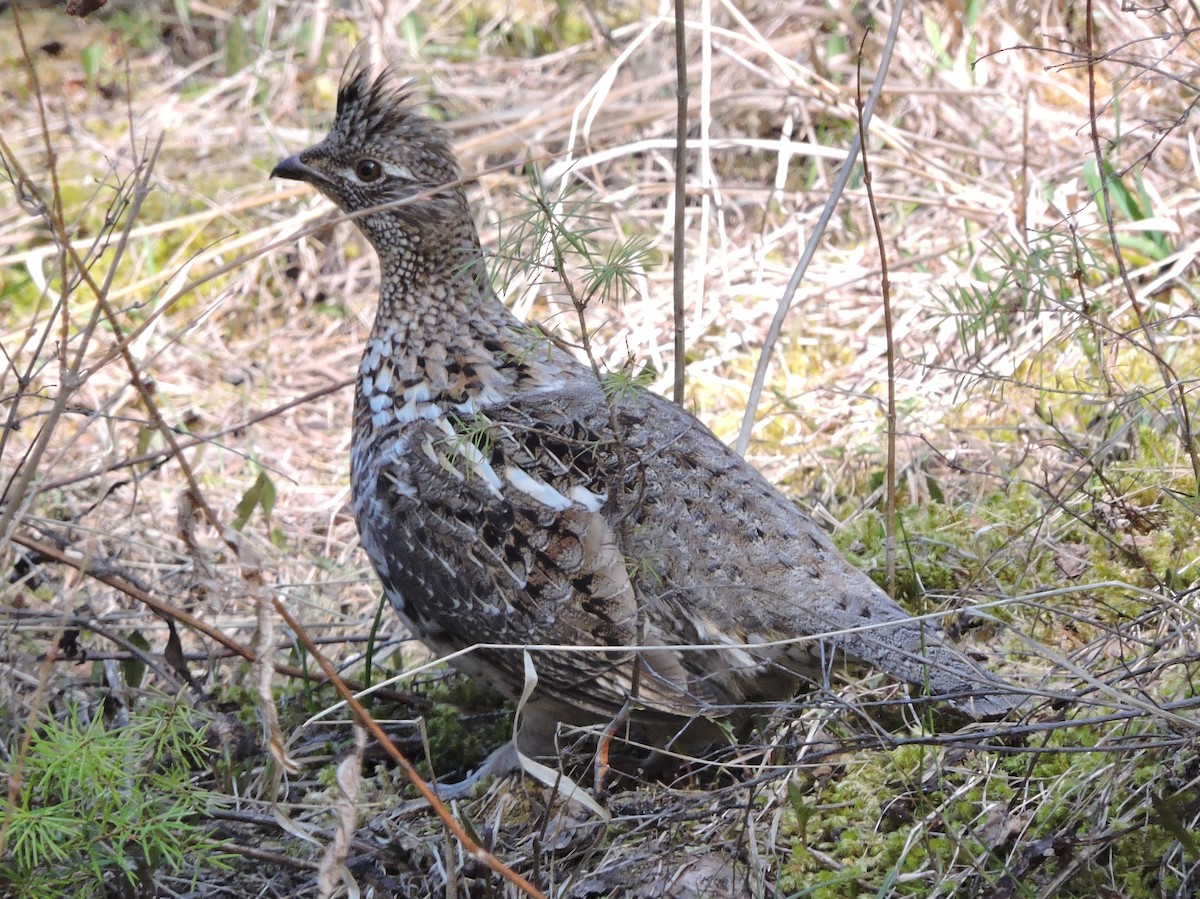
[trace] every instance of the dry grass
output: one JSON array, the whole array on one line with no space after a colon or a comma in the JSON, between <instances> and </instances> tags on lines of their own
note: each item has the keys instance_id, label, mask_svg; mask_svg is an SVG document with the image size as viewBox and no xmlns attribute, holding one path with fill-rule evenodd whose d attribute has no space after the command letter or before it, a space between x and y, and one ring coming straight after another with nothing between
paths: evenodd
<instances>
[{"instance_id":1,"label":"dry grass","mask_svg":"<svg viewBox=\"0 0 1200 899\"><path fill-rule=\"evenodd\" d=\"M274 853L230 875L199 868L212 893L161 873L160 895L303 895L314 889L318 854L298 833L332 844L339 805L328 771L351 740L346 723L302 723L335 697L248 666L191 625L174 648L166 622L133 598L138 587L243 647L278 647L276 662L302 663L267 600L278 596L358 681L379 601L348 510L349 390L374 304L375 256L312 192L265 181L273 162L322 135L331 115L338 66L358 37L372 37L454 131L487 244L500 247L524 204L526 162L538 164L545 184L580 183L605 202L612 235L647 235L657 254L635 297L594 311L593 339L607 365L652 365L664 393L671 383L670 275L675 101L669 6L619 2L592 13L555 3L393 4L363 0L347 7L191 3L189 20L135 6L77 21L56 10L21 11L22 52L9 10L0 33L3 150L12 181L0 210L0 414L3 657L6 760L21 759L23 733L73 703L137 713L154 694L180 694L220 724L216 786L238 799L212 819L240 845ZM859 681L779 715L768 754L747 750L675 784L647 783L603 798L615 819L604 825L526 785L504 784L460 811L495 854L553 895L1192 896L1200 886L1196 694L1200 536L1197 272L1200 154L1188 117L1200 96L1197 10L1187 3L1134 13L1104 2L1092 10L1099 61L1086 64L1086 8L1005 4L964 26L974 4L908 9L868 145L890 276L899 407L900 593L915 612L954 612L987 603L1004 628L963 612L947 622L995 668L1035 689L1078 692L1079 703L1040 708L1019 721L932 733L924 716L860 715L891 688ZM855 131L856 48L869 77L889 23L827 8L721 3L690 25L694 151L687 179L688 404L725 439L735 440L767 328ZM773 358L749 454L873 571L884 570L883 492L886 355L878 250L861 181L852 181L801 287ZM394 773L369 767L357 794L362 825L342 855L366 895L506 894L421 808L397 805ZM555 292L534 280L504 286L520 314L570 329ZM421 658L384 613L375 672ZM1088 172L1098 148L1112 171L1116 249ZM153 671L141 682L104 660L142 655ZM396 694L379 714L430 712L428 702ZM274 500L241 514L265 472ZM278 703L284 724L239 726ZM408 752L421 753L414 727L395 727Z\"/></svg>"}]
</instances>

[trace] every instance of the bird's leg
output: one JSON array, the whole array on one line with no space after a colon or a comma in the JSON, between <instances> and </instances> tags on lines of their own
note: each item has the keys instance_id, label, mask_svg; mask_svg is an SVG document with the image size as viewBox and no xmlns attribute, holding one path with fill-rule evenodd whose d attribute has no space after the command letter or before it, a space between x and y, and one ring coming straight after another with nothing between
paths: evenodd
<instances>
[{"instance_id":1,"label":"bird's leg","mask_svg":"<svg viewBox=\"0 0 1200 899\"><path fill-rule=\"evenodd\" d=\"M438 783L436 789L439 798L446 801L466 798L479 783L491 776L502 778L521 770L521 766L515 744L511 739L492 752L476 770L460 781L453 783Z\"/></svg>"}]
</instances>

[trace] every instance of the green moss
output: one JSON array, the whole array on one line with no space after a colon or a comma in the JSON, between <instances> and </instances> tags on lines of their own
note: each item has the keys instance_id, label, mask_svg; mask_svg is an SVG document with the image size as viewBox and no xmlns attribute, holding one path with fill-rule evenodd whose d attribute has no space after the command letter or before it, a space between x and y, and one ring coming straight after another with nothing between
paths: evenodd
<instances>
[{"instance_id":1,"label":"green moss","mask_svg":"<svg viewBox=\"0 0 1200 899\"><path fill-rule=\"evenodd\" d=\"M872 754L865 763L848 766L811 797L816 809L807 816L804 839L794 842L790 861L781 872L780 886L782 890L831 899L874 895L883 884L891 883L896 896L925 896L938 881L937 870L948 866L957 853L986 857L986 850L973 833L988 804L995 804L1001 792L993 777L963 792L966 778L960 768L947 765L943 758L922 747L910 746ZM840 869L832 872L824 859L829 859Z\"/></svg>"},{"instance_id":2,"label":"green moss","mask_svg":"<svg viewBox=\"0 0 1200 899\"><path fill-rule=\"evenodd\" d=\"M1168 866L1146 865L1146 859L1183 859L1175 834L1187 809L1147 801L1144 793L1162 782L1164 759L1160 752L1114 752L1098 730L1081 725L1050 730L1040 742L1044 751L1000 757L994 769L987 770L984 755L951 760L943 752L913 746L861 757L825 781L790 788L795 815L790 828L794 836L790 857L780 872L779 888L787 893L835 899L872 895L925 896L938 887L939 895L988 893L1015 871L1023 872L1012 886L1035 893L1065 871L1069 874L1054 895L1082 899L1115 889L1130 897L1170 895L1180 882ZM1036 865L1027 864L1030 846L1044 846L1051 853ZM1175 767L1190 771L1196 762L1194 751L1175 758ZM1143 722L1137 726L1150 731L1154 725Z\"/></svg>"},{"instance_id":3,"label":"green moss","mask_svg":"<svg viewBox=\"0 0 1200 899\"><path fill-rule=\"evenodd\" d=\"M512 714L510 706L474 679L455 673L449 673L429 685L425 695L434 705L423 714L430 756L437 764L437 775L442 779L458 779L480 764L490 751L497 748L512 737ZM418 767L428 776L428 761L422 760Z\"/></svg>"}]
</instances>

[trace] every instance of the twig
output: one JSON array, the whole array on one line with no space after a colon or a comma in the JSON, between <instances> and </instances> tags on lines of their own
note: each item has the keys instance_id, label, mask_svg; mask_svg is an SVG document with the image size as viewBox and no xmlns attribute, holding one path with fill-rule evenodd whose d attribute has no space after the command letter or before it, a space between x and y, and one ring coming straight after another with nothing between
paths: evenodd
<instances>
[{"instance_id":1,"label":"twig","mask_svg":"<svg viewBox=\"0 0 1200 899\"><path fill-rule=\"evenodd\" d=\"M1103 203L1102 210L1118 271L1140 329L1145 336L1149 351L1158 368L1167 394L1179 420L1181 442L1192 466L1194 494L1200 498L1200 454L1197 450L1185 388L1178 376L1160 350L1144 310L1130 279L1124 256L1117 238L1114 213L1109 188L1109 178L1107 174L1097 126L1098 112L1096 105L1096 68L1097 58L1094 54L1094 13L1092 0L1088 0L1086 8L1086 25L1089 121L1089 131Z\"/></svg>"},{"instance_id":2,"label":"twig","mask_svg":"<svg viewBox=\"0 0 1200 899\"><path fill-rule=\"evenodd\" d=\"M676 85L677 107L675 159L675 195L673 253L674 375L673 400L682 405L684 398L686 358L684 294L686 272L685 237L687 142L689 88L688 83L685 23L685 0L675 0L675 21Z\"/></svg>"},{"instance_id":3,"label":"twig","mask_svg":"<svg viewBox=\"0 0 1200 899\"><path fill-rule=\"evenodd\" d=\"M70 370L64 367L63 382L34 450L27 459L16 481L16 488L0 514L0 539L10 527L51 435L54 424L65 408L67 399L74 391L87 342L86 337L95 326L98 310L103 313L113 331L132 383L151 418L154 427L163 436L187 481L190 495L221 539L244 563L243 571L253 580L258 579L257 562L246 557L246 548L232 529L224 527L202 490L170 427L162 416L154 396L129 348L129 341L123 340L124 330L107 297L133 223L149 192L149 180L166 135L160 134L144 165L142 176L135 181L132 201L114 259L102 284L98 284L69 238L61 210L45 215L58 243L69 257L80 277L91 289L96 301L89 325ZM25 178L8 146L0 140L0 146L21 178ZM48 208L38 189L30 183L28 188L42 208ZM63 348L64 358L69 336L64 322ZM70 280L63 277L64 291ZM64 297L63 308L68 307Z\"/></svg>"},{"instance_id":4,"label":"twig","mask_svg":"<svg viewBox=\"0 0 1200 899\"><path fill-rule=\"evenodd\" d=\"M886 409L886 465L885 488L886 493L885 536L886 575L888 592L894 596L896 589L895 541L896 497L896 428L895 351L888 265L885 241L873 189L868 157L866 125L864 121L861 87L861 65L866 36L864 32L858 55L856 86L856 103L858 126L858 139L862 153L863 181L877 243L880 263L880 286L886 347L887 394Z\"/></svg>"},{"instance_id":5,"label":"twig","mask_svg":"<svg viewBox=\"0 0 1200 899\"><path fill-rule=\"evenodd\" d=\"M43 196L26 174L13 151L0 134L0 149L16 183L23 185L43 212L43 217L53 231L62 251L69 255L81 278L87 281L96 295L98 301L81 333L74 359L68 364L66 360L69 343L68 320L64 318L60 354L61 364L60 387L35 442L12 481L5 489L6 506L0 510L0 540L4 539L11 528L59 419L65 410L69 398L82 381L79 376L90 338L98 324L100 311L107 305L101 302L115 276L127 245L130 231L148 191L147 184L154 165L158 146L135 182L134 197L102 289L97 286L84 262L69 241L62 214L53 152L43 114L42 122L56 198L53 212ZM65 274L66 260L64 255L62 277L63 293L59 301L63 316L67 315L71 279ZM40 100L40 89L34 75L35 67L26 49L26 65L31 74ZM18 28L23 43L23 32Z\"/></svg>"},{"instance_id":6,"label":"twig","mask_svg":"<svg viewBox=\"0 0 1200 899\"><path fill-rule=\"evenodd\" d=\"M361 725L366 728L396 763L471 857L494 871L529 896L545 899L544 894L532 884L474 841L435 794L429 784L424 780L357 699L329 662L310 639L302 625L291 615L282 601L276 596L271 599L277 611L320 667Z\"/></svg>"}]
</instances>

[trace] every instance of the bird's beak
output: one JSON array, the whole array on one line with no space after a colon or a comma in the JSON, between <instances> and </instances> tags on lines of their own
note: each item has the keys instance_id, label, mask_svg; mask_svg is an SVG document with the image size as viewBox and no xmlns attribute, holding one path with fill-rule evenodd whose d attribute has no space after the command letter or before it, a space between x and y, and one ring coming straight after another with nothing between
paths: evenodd
<instances>
[{"instance_id":1,"label":"bird's beak","mask_svg":"<svg viewBox=\"0 0 1200 899\"><path fill-rule=\"evenodd\" d=\"M272 170L269 177L274 178L278 177L284 179L311 182L320 178L318 173L301 161L299 155L293 155L279 162Z\"/></svg>"}]
</instances>

